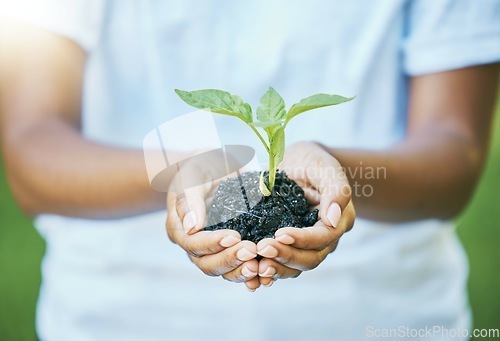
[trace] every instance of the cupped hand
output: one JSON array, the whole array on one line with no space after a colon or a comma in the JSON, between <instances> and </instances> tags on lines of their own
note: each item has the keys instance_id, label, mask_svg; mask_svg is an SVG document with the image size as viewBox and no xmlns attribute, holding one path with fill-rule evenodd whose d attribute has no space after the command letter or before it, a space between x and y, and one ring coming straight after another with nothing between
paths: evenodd
<instances>
[{"instance_id":1,"label":"cupped hand","mask_svg":"<svg viewBox=\"0 0 500 341\"><path fill-rule=\"evenodd\" d=\"M274 280L299 276L301 272L313 269L323 262L328 255L334 251L342 235L353 227L356 214L351 198L351 189L343 169L337 160L317 144L309 142L302 142L289 147L286 151L280 169L285 170L288 176L299 184L303 189L308 200L319 208L319 221L313 226L305 228L288 227L279 229L275 234L275 239L267 238L260 241L257 245L257 253L263 257L259 262L258 270L260 283L265 286L273 285Z\"/></svg>"},{"instance_id":2,"label":"cupped hand","mask_svg":"<svg viewBox=\"0 0 500 341\"><path fill-rule=\"evenodd\" d=\"M169 239L186 251L191 261L204 273L210 276L221 276L227 280L235 282L244 282L249 290L254 290L260 286L258 275L257 247L255 243L248 241L241 241L241 237L238 232L231 230L202 231L205 226L206 218L206 207L205 200L213 191L218 181L212 181L211 175L219 171L214 172L212 167L218 167L222 163L209 161L211 162L198 162L186 163L175 179L167 195L167 209L168 213L166 226ZM203 183L195 187L185 188L182 184L182 178L189 178L190 183Z\"/></svg>"}]
</instances>

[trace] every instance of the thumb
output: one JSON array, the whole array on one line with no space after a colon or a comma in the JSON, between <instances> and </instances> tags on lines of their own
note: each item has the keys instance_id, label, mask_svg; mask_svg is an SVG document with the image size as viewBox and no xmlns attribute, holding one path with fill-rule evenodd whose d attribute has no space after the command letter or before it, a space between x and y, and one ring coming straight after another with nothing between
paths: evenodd
<instances>
[{"instance_id":1,"label":"thumb","mask_svg":"<svg viewBox=\"0 0 500 341\"><path fill-rule=\"evenodd\" d=\"M205 185L198 186L186 189L184 193L178 195L176 203L176 208L178 216L182 223L184 229L187 234L191 234L201 230L205 227L206 213L205 198L208 193Z\"/></svg>"},{"instance_id":2,"label":"thumb","mask_svg":"<svg viewBox=\"0 0 500 341\"><path fill-rule=\"evenodd\" d=\"M339 181L328 186L323 185L319 187L320 197L320 215L323 223L328 226L337 227L340 221L341 215L351 199L351 188L347 181Z\"/></svg>"}]
</instances>

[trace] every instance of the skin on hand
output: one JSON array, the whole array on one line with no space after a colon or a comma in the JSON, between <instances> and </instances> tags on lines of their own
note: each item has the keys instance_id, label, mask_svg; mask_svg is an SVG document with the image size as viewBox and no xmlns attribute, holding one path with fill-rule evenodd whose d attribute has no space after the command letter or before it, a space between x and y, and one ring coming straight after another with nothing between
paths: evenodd
<instances>
[{"instance_id":1,"label":"skin on hand","mask_svg":"<svg viewBox=\"0 0 500 341\"><path fill-rule=\"evenodd\" d=\"M186 200L179 200L177 195L172 192L167 195L167 208L169 212L167 219L167 233L172 242L177 244L186 251L193 262L198 267L206 274L212 276L222 276L227 279L236 282L240 282L253 278L257 274L256 247L254 243L247 241L241 241L241 237L238 232L231 230L203 231L198 231L187 233L181 222L186 217L186 213L196 208L192 207L188 207L184 204ZM246 267L249 271L243 269Z\"/></svg>"},{"instance_id":2,"label":"skin on hand","mask_svg":"<svg viewBox=\"0 0 500 341\"><path fill-rule=\"evenodd\" d=\"M257 276L258 272L257 251L256 244L249 241L241 241L241 237L238 232L231 230L202 231L205 226L206 216L206 207L205 200L213 191L219 181L212 181L211 174L217 173L212 167L220 167L221 163L214 160L201 162L197 160L185 164L174 180L170 191L167 195L167 206L168 214L166 227L169 238L187 252L191 261L205 274L211 276L221 276L227 280L240 283L245 282L248 288L253 291L260 285ZM189 177L191 182L197 177L204 184L185 189L182 185L182 177Z\"/></svg>"},{"instance_id":3,"label":"skin on hand","mask_svg":"<svg viewBox=\"0 0 500 341\"><path fill-rule=\"evenodd\" d=\"M176 191L171 191L167 196L167 207L168 211L167 230L170 239L186 251L194 264L207 275L220 276L234 282L244 282L249 290L253 291L261 285L270 286L276 279L296 277L303 271L312 269L319 265L335 248L341 235L352 228L355 216L353 205L350 199L350 186L339 164L336 160L316 144L304 142L290 147L281 166L305 189L307 198L320 209L320 220L312 227L300 229L291 227L278 230L275 239L264 239L256 245L249 241L242 241L239 234L232 230L202 231L205 225L206 215L205 200L210 194L218 182L210 180L210 162L203 162L203 167L196 162L186 164L181 177L205 179L206 184L184 189L179 195L179 181L174 180L172 188L176 187ZM305 169L300 169L303 165L319 171L308 175ZM330 177L325 177L321 171L330 172ZM259 262L255 259L258 254L263 257ZM221 163L215 162L213 168Z\"/></svg>"},{"instance_id":4,"label":"skin on hand","mask_svg":"<svg viewBox=\"0 0 500 341\"><path fill-rule=\"evenodd\" d=\"M288 148L281 166L287 173L290 178L294 180L304 189L307 199L320 210L319 215L320 219L313 227L300 228L288 227L279 229L275 234L275 239L267 238L260 241L257 245L258 254L263 257L259 263L259 273L260 283L265 286L271 286L276 279L293 278L299 276L301 272L316 268L329 254L335 250L341 236L352 228L356 216L353 204L351 200L351 190L346 177L338 161L315 143L307 142L301 142Z\"/></svg>"}]
</instances>

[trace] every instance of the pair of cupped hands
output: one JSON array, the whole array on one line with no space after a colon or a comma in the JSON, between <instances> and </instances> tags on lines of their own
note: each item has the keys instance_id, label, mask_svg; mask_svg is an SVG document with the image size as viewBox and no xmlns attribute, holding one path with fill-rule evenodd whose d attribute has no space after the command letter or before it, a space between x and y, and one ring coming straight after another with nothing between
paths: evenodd
<instances>
[{"instance_id":1,"label":"pair of cupped hands","mask_svg":"<svg viewBox=\"0 0 500 341\"><path fill-rule=\"evenodd\" d=\"M301 142L287 148L279 169L283 170L304 189L306 198L319 210L319 221L313 226L304 228L288 227L280 228L275 234L274 238L265 238L256 244L247 240L242 240L238 232L230 230L203 231L206 221L206 199L213 191L216 181L210 181L210 159L203 165L190 165L191 169L188 175L206 178L203 185L180 192L173 185L167 195L167 230L169 238L187 252L190 259L202 272L210 276L221 276L225 279L233 282L244 283L251 292L262 286L271 286L277 279L294 278L298 276L304 271L314 269L335 249L341 236L352 228L355 217L355 211L352 203L350 186L339 162L318 144L310 142Z\"/></svg>"}]
</instances>

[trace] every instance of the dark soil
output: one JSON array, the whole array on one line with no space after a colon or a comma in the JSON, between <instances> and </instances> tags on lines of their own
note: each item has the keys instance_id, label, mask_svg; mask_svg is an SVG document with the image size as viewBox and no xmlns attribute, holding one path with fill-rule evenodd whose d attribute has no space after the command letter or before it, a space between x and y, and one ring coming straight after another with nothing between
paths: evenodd
<instances>
[{"instance_id":1,"label":"dark soil","mask_svg":"<svg viewBox=\"0 0 500 341\"><path fill-rule=\"evenodd\" d=\"M310 210L310 204L304 196L304 192L296 182L288 178L284 172L277 172L274 191L271 196L263 197L259 189L260 172L249 172L242 174L238 177L222 181L215 193L212 204L208 209L206 230L232 229L239 232L243 240L249 240L256 243L265 238L273 238L276 231L282 227L305 227L312 226L318 219L318 209ZM267 171L264 178L267 179Z\"/></svg>"}]
</instances>

